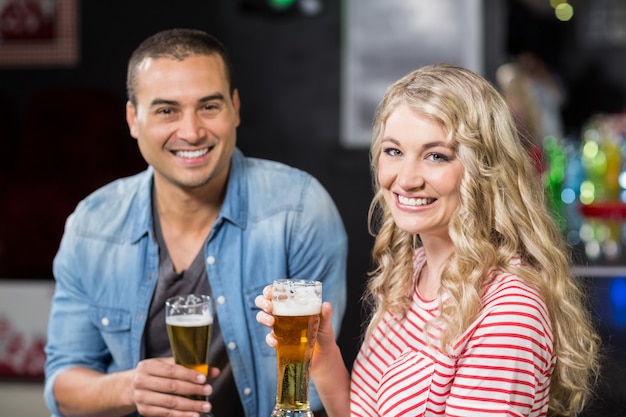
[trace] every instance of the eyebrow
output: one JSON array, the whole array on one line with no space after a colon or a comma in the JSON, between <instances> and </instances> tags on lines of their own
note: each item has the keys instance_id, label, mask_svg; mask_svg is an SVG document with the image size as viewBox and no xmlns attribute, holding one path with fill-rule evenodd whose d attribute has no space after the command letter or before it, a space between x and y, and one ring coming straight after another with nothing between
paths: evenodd
<instances>
[{"instance_id":1,"label":"eyebrow","mask_svg":"<svg viewBox=\"0 0 626 417\"><path fill-rule=\"evenodd\" d=\"M429 149L437 147L444 147L455 151L456 147L442 141L435 141L433 142L429 142L422 145L422 148L427 149ZM396 145L400 145L399 141L393 138L384 138L383 137L382 142L391 142L395 144Z\"/></svg>"},{"instance_id":2,"label":"eyebrow","mask_svg":"<svg viewBox=\"0 0 626 417\"><path fill-rule=\"evenodd\" d=\"M179 102L174 100L161 99L157 98L150 103L150 107L162 105L175 106L179 104ZM197 103L204 103L215 100L224 101L225 99L222 93L216 93L211 95L205 96L199 99Z\"/></svg>"}]
</instances>

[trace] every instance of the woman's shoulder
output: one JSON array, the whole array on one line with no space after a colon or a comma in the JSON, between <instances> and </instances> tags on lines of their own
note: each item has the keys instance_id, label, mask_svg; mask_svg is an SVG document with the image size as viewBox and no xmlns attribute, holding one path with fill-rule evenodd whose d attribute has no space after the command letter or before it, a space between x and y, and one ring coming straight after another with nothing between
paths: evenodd
<instances>
[{"instance_id":1,"label":"woman's shoulder","mask_svg":"<svg viewBox=\"0 0 626 417\"><path fill-rule=\"evenodd\" d=\"M546 303L539 290L515 273L502 271L493 271L493 276L482 297L483 312L486 314L497 315L502 318L506 317L513 318L517 321L523 321L526 319L533 322L541 322L542 326L550 327L550 317Z\"/></svg>"}]
</instances>

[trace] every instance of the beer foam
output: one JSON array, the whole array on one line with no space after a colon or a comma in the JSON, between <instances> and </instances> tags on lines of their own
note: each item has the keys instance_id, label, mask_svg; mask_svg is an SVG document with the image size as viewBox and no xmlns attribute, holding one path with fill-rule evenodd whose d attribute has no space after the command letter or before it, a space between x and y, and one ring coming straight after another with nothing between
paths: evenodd
<instances>
[{"instance_id":1,"label":"beer foam","mask_svg":"<svg viewBox=\"0 0 626 417\"><path fill-rule=\"evenodd\" d=\"M321 300L314 296L307 298L276 300L273 301L273 314L281 316L302 316L319 314L321 311Z\"/></svg>"},{"instance_id":2,"label":"beer foam","mask_svg":"<svg viewBox=\"0 0 626 417\"><path fill-rule=\"evenodd\" d=\"M194 314L192 315L183 315L171 316L166 318L166 323L167 325L183 327L198 327L212 324L213 320L210 315Z\"/></svg>"}]
</instances>

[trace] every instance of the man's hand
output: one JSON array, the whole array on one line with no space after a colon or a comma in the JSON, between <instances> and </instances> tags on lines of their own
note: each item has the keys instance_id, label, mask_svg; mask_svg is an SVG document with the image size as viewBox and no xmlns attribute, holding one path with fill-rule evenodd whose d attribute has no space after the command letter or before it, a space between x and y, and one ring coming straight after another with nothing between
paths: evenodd
<instances>
[{"instance_id":1,"label":"man's hand","mask_svg":"<svg viewBox=\"0 0 626 417\"><path fill-rule=\"evenodd\" d=\"M175 364L173 358L155 358L140 361L136 369L132 381L133 399L140 415L148 417L166 416L171 417L182 416L189 417L191 412L196 412L199 416L211 411L212 406L206 399L212 392L212 387L206 383L207 378L201 373ZM220 372L215 368L211 368L211 376L215 376ZM197 396L199 399L191 399L190 396Z\"/></svg>"}]
</instances>

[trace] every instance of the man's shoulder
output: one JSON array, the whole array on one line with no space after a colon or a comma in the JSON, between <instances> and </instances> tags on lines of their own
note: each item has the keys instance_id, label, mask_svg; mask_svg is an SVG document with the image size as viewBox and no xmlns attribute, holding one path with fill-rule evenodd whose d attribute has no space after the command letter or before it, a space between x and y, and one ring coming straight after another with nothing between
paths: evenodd
<instances>
[{"instance_id":1,"label":"man's shoulder","mask_svg":"<svg viewBox=\"0 0 626 417\"><path fill-rule=\"evenodd\" d=\"M276 195L293 194L296 190L299 194L308 193L318 194L327 192L315 176L310 173L286 163L272 160L249 157L245 159L245 181L248 185L248 189L252 192L256 190L264 194Z\"/></svg>"},{"instance_id":2,"label":"man's shoulder","mask_svg":"<svg viewBox=\"0 0 626 417\"><path fill-rule=\"evenodd\" d=\"M137 207L137 203L142 206L145 204L137 200L141 200L150 201L149 196L150 190L149 186L151 175L147 170L132 176L117 179L97 189L80 201L75 210L72 216L84 224L102 224L113 221L115 219L121 220L125 218L128 212L134 210L133 207Z\"/></svg>"},{"instance_id":3,"label":"man's shoulder","mask_svg":"<svg viewBox=\"0 0 626 417\"><path fill-rule=\"evenodd\" d=\"M135 194L141 190L149 180L147 170L128 177L119 178L110 182L95 190L81 201L90 207L103 205L104 204L110 207L110 204L118 204L133 198Z\"/></svg>"},{"instance_id":4,"label":"man's shoulder","mask_svg":"<svg viewBox=\"0 0 626 417\"><path fill-rule=\"evenodd\" d=\"M246 172L253 175L248 175L248 180L253 180L259 176L268 176L274 178L284 178L298 180L307 180L312 177L312 175L299 168L294 167L283 162L272 160L253 157L245 157L245 162Z\"/></svg>"},{"instance_id":5,"label":"man's shoulder","mask_svg":"<svg viewBox=\"0 0 626 417\"><path fill-rule=\"evenodd\" d=\"M327 210L333 203L328 191L315 176L299 168L280 162L265 159L247 158L245 165L245 182L251 209L266 211L274 210L278 207L289 207L300 210L306 207L311 211L317 207L321 210Z\"/></svg>"}]
</instances>

